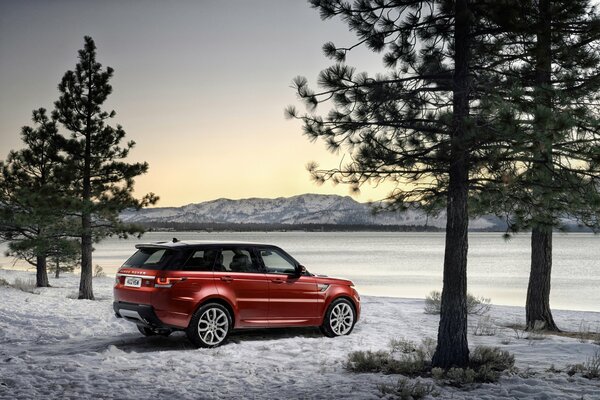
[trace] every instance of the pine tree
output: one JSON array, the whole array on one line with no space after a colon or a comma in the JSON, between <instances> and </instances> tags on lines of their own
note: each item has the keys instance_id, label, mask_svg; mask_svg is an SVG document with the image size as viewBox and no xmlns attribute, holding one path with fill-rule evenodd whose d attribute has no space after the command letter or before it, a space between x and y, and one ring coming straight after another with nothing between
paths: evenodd
<instances>
[{"instance_id":1,"label":"pine tree","mask_svg":"<svg viewBox=\"0 0 600 400\"><path fill-rule=\"evenodd\" d=\"M93 299L92 278L92 242L108 235L116 234L123 235L140 232L139 228L121 223L118 218L119 212L130 207L139 208L156 202L158 198L152 192L139 200L133 197L134 178L148 171L148 163L126 163L124 160L135 144L132 140L119 147L126 134L121 125L111 126L106 122L115 116L115 111L103 111L102 106L112 91L109 81L113 74L113 69L109 67L103 69L101 64L96 61L96 47L92 38L86 35L84 48L79 51L79 60L74 71L66 71L58 87L60 94L59 100L55 102L55 109L53 116L72 134L65 148L66 158L65 176L72 182L70 189L74 202L71 207L80 215L81 265L81 277L79 291L79 299Z\"/></svg>"},{"instance_id":2,"label":"pine tree","mask_svg":"<svg viewBox=\"0 0 600 400\"><path fill-rule=\"evenodd\" d=\"M33 111L33 120L35 127L26 126L22 128L21 137L26 147L18 151L11 151L4 163L0 163L0 237L8 242L9 253L28 262L36 267L36 283L38 287L49 287L46 263L52 247L65 241L68 234L63 199L64 188L57 177L57 166L62 162L60 150L64 140L57 132L56 121L48 117L44 108Z\"/></svg>"},{"instance_id":3,"label":"pine tree","mask_svg":"<svg viewBox=\"0 0 600 400\"><path fill-rule=\"evenodd\" d=\"M531 228L531 267L526 304L526 320L528 329L535 329L541 326L549 330L558 330L550 309L550 285L552 265L552 232L555 227L562 228L562 217L572 217L594 229L599 229L600 201L600 121L596 106L600 96L600 57L596 46L600 39L600 18L588 0L540 0L536 1L521 1L513 7L519 11L510 18L500 22L507 28L503 43L503 54L499 57L495 95L491 97L492 109L501 110L502 116L497 123L497 129L514 132L513 137L504 144L511 150L506 164L496 169L496 177L489 182L483 198L483 210L506 214L511 232Z\"/></svg>"},{"instance_id":4,"label":"pine tree","mask_svg":"<svg viewBox=\"0 0 600 400\"><path fill-rule=\"evenodd\" d=\"M311 5L319 10L323 19L340 16L358 36L359 42L351 46L341 47L328 43L324 45L324 53L338 62L319 75L320 93L309 89L306 78L296 78L295 85L299 96L308 106L309 113L300 114L291 106L287 111L289 116L303 121L305 134L314 139L323 138L332 152L344 147L352 157L350 162L336 169L321 169L314 162L308 167L317 183L329 180L350 184L355 191L364 183L395 182L395 189L388 198L391 207L403 208L415 203L433 212L445 207L447 211L446 244L440 326L433 365L441 367L466 366L468 362L466 295L466 277L468 238L468 199L471 191L478 190L477 182L485 180L493 160L502 156L493 145L500 140L486 127L487 121L479 118L479 107L473 110L474 101L493 89L493 75L486 72L493 60L474 55L473 49L480 48L499 30L497 24L484 20L485 13L496 6L463 0L453 1L390 1L380 0L347 2L331 0L313 0ZM388 73L374 76L357 72L345 63L346 54L359 45L364 45L377 52L385 51L383 58ZM329 101L333 102L333 109L324 117L314 114L316 106Z\"/></svg>"},{"instance_id":5,"label":"pine tree","mask_svg":"<svg viewBox=\"0 0 600 400\"><path fill-rule=\"evenodd\" d=\"M73 272L80 259L81 244L76 240L62 240L53 242L50 249L48 270L54 273L55 278L59 278L61 272Z\"/></svg>"}]
</instances>

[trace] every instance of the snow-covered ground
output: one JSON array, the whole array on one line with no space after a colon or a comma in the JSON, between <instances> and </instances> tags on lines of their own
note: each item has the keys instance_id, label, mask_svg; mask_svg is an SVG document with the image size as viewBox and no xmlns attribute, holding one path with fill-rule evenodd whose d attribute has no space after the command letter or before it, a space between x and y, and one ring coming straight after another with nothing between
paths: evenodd
<instances>
[{"instance_id":1,"label":"snow-covered ground","mask_svg":"<svg viewBox=\"0 0 600 400\"><path fill-rule=\"evenodd\" d=\"M38 295L0 286L0 399L58 398L67 399L144 399L148 398L207 399L336 399L340 398L379 399L378 383L396 383L399 376L349 373L342 367L349 351L386 349L392 337L419 340L437 335L438 316L423 314L423 300L374 297L363 297L363 316L350 336L331 339L324 337L315 329L260 330L235 332L227 345L213 349L193 349L182 332L166 337L145 338L140 335L133 324L115 318L112 309L112 277L94 279L96 301L75 300L79 278L68 275L58 280L51 279L52 288L36 289ZM492 308L490 315L497 331L494 336L472 336L479 317L470 318L469 344L498 346L513 353L520 372L501 378L500 383L479 385L470 390L436 386L439 399L600 399L600 381L546 371L551 365L560 370L570 364L583 363L600 349L598 345L571 338L552 336L528 339L503 326L524 321L524 310L518 307L498 306ZM555 311L555 319L562 328L576 332L581 325L596 331L600 328L600 313L568 311ZM32 272L0 270L0 277L12 283L17 278L34 277Z\"/></svg>"}]
</instances>

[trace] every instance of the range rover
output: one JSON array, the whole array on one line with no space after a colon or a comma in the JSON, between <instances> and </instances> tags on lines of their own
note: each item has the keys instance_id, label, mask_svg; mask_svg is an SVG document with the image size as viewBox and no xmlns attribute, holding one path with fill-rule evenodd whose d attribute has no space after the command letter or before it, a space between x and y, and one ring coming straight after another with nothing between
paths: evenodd
<instances>
[{"instance_id":1,"label":"range rover","mask_svg":"<svg viewBox=\"0 0 600 400\"><path fill-rule=\"evenodd\" d=\"M350 334L360 315L360 298L351 281L314 275L281 248L270 244L187 241L174 241L136 245L137 251L125 262L116 275L113 306L116 316L135 323L143 336L167 335L176 330L184 330L191 342L198 347L215 347L225 342L232 329L318 326L325 336L333 337Z\"/></svg>"}]
</instances>

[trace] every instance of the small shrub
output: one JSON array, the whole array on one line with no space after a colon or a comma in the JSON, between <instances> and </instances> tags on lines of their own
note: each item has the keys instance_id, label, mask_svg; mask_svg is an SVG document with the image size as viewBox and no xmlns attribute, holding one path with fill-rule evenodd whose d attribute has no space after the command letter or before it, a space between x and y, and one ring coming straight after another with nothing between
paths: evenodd
<instances>
[{"instance_id":1,"label":"small shrub","mask_svg":"<svg viewBox=\"0 0 600 400\"><path fill-rule=\"evenodd\" d=\"M597 350L593 356L587 358L586 362L584 365L585 372L581 375L589 379L600 379L600 350Z\"/></svg>"},{"instance_id":2,"label":"small shrub","mask_svg":"<svg viewBox=\"0 0 600 400\"><path fill-rule=\"evenodd\" d=\"M437 396L438 394L434 389L432 384L423 383L419 380L412 381L406 378L400 378L395 385L382 384L377 386L382 396L388 396L390 395L401 400L417 400L424 399L427 395Z\"/></svg>"},{"instance_id":3,"label":"small shrub","mask_svg":"<svg viewBox=\"0 0 600 400\"><path fill-rule=\"evenodd\" d=\"M491 299L483 297L476 297L468 292L467 297L467 314L472 315L483 315L489 312L491 308ZM441 306L441 292L437 291L432 291L425 299L425 303L424 312L427 314L440 314Z\"/></svg>"},{"instance_id":4,"label":"small shrub","mask_svg":"<svg viewBox=\"0 0 600 400\"><path fill-rule=\"evenodd\" d=\"M513 330L515 337L515 338L519 340L523 338L525 334L525 329L524 325L520 324L519 324L516 320L514 324L507 326Z\"/></svg>"},{"instance_id":5,"label":"small shrub","mask_svg":"<svg viewBox=\"0 0 600 400\"><path fill-rule=\"evenodd\" d=\"M429 360L425 360L417 353L404 354L399 358L395 358L390 352L382 351L373 352L371 351L357 351L349 354L348 361L345 368L353 372L380 372L386 374L400 374L408 376L415 376L426 371Z\"/></svg>"},{"instance_id":6,"label":"small shrub","mask_svg":"<svg viewBox=\"0 0 600 400\"><path fill-rule=\"evenodd\" d=\"M16 278L11 286L22 291L35 294L36 283L35 279L31 278L26 279Z\"/></svg>"},{"instance_id":7,"label":"small shrub","mask_svg":"<svg viewBox=\"0 0 600 400\"><path fill-rule=\"evenodd\" d=\"M486 314L490 311L491 307L491 299L483 297L476 297L470 294L467 294L467 313L470 315L482 315Z\"/></svg>"},{"instance_id":8,"label":"small shrub","mask_svg":"<svg viewBox=\"0 0 600 400\"><path fill-rule=\"evenodd\" d=\"M496 347L477 346L472 353L470 357L470 364L476 369L484 366L488 366L495 371L503 371L511 369L514 365L514 356L507 351L501 350L500 348Z\"/></svg>"},{"instance_id":9,"label":"small shrub","mask_svg":"<svg viewBox=\"0 0 600 400\"><path fill-rule=\"evenodd\" d=\"M8 287L11 286L9 282L3 278L0 278L0 286Z\"/></svg>"},{"instance_id":10,"label":"small shrub","mask_svg":"<svg viewBox=\"0 0 600 400\"><path fill-rule=\"evenodd\" d=\"M459 387L474 383L476 374L474 370L470 368L463 369L461 368L451 368L447 370L443 370L442 368L432 368L432 377L438 382L444 385Z\"/></svg>"},{"instance_id":11,"label":"small shrub","mask_svg":"<svg viewBox=\"0 0 600 400\"><path fill-rule=\"evenodd\" d=\"M106 275L103 270L103 268L99 265L95 265L94 270L93 278L94 277L96 278L101 277L105 277Z\"/></svg>"},{"instance_id":12,"label":"small shrub","mask_svg":"<svg viewBox=\"0 0 600 400\"><path fill-rule=\"evenodd\" d=\"M383 351L379 351L375 352L371 351L354 351L349 354L346 365L346 369L353 372L383 372L388 369L388 365L393 360L389 352Z\"/></svg>"},{"instance_id":13,"label":"small shrub","mask_svg":"<svg viewBox=\"0 0 600 400\"><path fill-rule=\"evenodd\" d=\"M459 387L476 383L497 382L503 371L513 368L514 364L514 357L509 353L498 348L493 348L480 346L475 348L470 357L470 366L467 368L452 368L445 370L438 368L434 368L431 372L434 379L442 384Z\"/></svg>"},{"instance_id":14,"label":"small shrub","mask_svg":"<svg viewBox=\"0 0 600 400\"><path fill-rule=\"evenodd\" d=\"M476 374L474 370L470 368L451 368L446 372L445 377L448 384L458 387L474 383L475 381Z\"/></svg>"},{"instance_id":15,"label":"small shrub","mask_svg":"<svg viewBox=\"0 0 600 400\"><path fill-rule=\"evenodd\" d=\"M440 381L444 379L445 372L444 369L437 367L433 368L432 367L431 373L432 377L436 380Z\"/></svg>"},{"instance_id":16,"label":"small shrub","mask_svg":"<svg viewBox=\"0 0 600 400\"><path fill-rule=\"evenodd\" d=\"M441 292L437 291L432 291L425 299L425 303L424 312L427 314L440 314L441 310Z\"/></svg>"},{"instance_id":17,"label":"small shrub","mask_svg":"<svg viewBox=\"0 0 600 400\"><path fill-rule=\"evenodd\" d=\"M358 351L352 352L348 355L348 359L345 366L347 370L354 372L381 372L387 374L400 374L408 376L416 376L427 372L430 367L430 362L436 345L431 346L431 339L425 339L422 344L411 350L411 342L404 340L399 347L400 353L395 353L393 349L390 351ZM401 351L406 349L406 353Z\"/></svg>"},{"instance_id":18,"label":"small shrub","mask_svg":"<svg viewBox=\"0 0 600 400\"><path fill-rule=\"evenodd\" d=\"M494 336L497 332L497 328L495 327L493 319L489 316L484 316L478 320L478 321L473 333L476 336Z\"/></svg>"},{"instance_id":19,"label":"small shrub","mask_svg":"<svg viewBox=\"0 0 600 400\"><path fill-rule=\"evenodd\" d=\"M389 345L390 349L392 353L409 353L417 351L417 346L415 342L402 338L398 339L391 339Z\"/></svg>"}]
</instances>

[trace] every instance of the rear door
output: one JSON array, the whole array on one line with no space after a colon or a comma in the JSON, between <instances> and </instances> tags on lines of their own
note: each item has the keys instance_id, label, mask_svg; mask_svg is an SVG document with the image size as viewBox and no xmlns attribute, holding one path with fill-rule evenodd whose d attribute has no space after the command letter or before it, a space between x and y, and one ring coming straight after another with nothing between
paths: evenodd
<instances>
[{"instance_id":1,"label":"rear door","mask_svg":"<svg viewBox=\"0 0 600 400\"><path fill-rule=\"evenodd\" d=\"M297 274L298 264L288 255L278 248L257 248L261 262L264 267L269 284L269 326L304 326L318 325L319 321L318 310L318 289L314 277Z\"/></svg>"},{"instance_id":2,"label":"rear door","mask_svg":"<svg viewBox=\"0 0 600 400\"><path fill-rule=\"evenodd\" d=\"M267 326L269 301L268 296L269 286L266 275L261 267L260 263L251 248L240 246L222 246L214 268L214 278L219 294L227 299L234 305L236 314L236 327Z\"/></svg>"},{"instance_id":3,"label":"rear door","mask_svg":"<svg viewBox=\"0 0 600 400\"><path fill-rule=\"evenodd\" d=\"M187 326L190 318L198 304L204 299L216 293L213 274L213 268L217 255L217 250L203 247L187 248L178 260L169 264L158 276L153 302L157 315L166 323L177 326Z\"/></svg>"}]
</instances>

